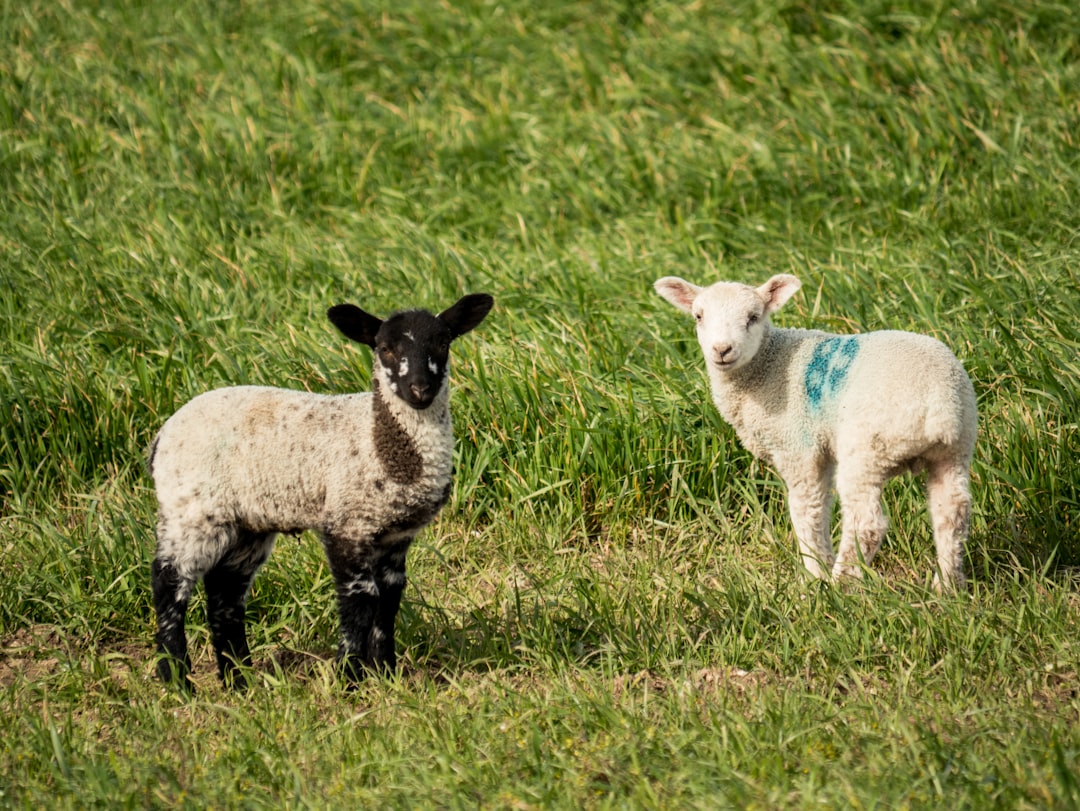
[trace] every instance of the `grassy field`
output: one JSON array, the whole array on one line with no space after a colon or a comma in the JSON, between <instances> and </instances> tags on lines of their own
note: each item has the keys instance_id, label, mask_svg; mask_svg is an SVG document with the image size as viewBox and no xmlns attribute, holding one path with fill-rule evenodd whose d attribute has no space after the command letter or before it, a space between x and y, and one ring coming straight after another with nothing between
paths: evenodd
<instances>
[{"instance_id":1,"label":"grassy field","mask_svg":"<svg viewBox=\"0 0 1080 811\"><path fill-rule=\"evenodd\" d=\"M633 2L276 2L0 0L0 808L428 808L1067 809L1080 807L1080 407L1080 11L1067 2ZM414 305L436 309L473 290L497 297L491 317L457 345L453 375L458 471L451 503L414 546L399 633L400 674L346 692L333 676L336 623L331 579L314 536L284 539L254 585L248 609L256 688L238 696L217 687L200 597L190 613L198 697L187 701L154 682L149 574L156 504L143 460L156 428L190 396L218 385L260 383L331 393L368 387L370 354L345 343L324 317L327 305L351 300L379 313ZM780 480L743 450L712 408L692 325L651 291L661 275L758 282L779 271L805 282L777 323L852 332L891 327L931 333L951 345L970 371L981 404L967 592L941 598L928 589L934 553L920 481L894 481L885 495L893 526L872 578L856 588L801 582Z\"/></svg>"}]
</instances>

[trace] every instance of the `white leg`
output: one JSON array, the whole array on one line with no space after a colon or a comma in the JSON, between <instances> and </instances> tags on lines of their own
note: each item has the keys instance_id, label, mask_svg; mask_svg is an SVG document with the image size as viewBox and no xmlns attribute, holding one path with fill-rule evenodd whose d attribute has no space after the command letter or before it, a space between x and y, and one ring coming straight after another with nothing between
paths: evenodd
<instances>
[{"instance_id":1,"label":"white leg","mask_svg":"<svg viewBox=\"0 0 1080 811\"><path fill-rule=\"evenodd\" d=\"M861 578L864 566L869 566L879 549L886 535L888 523L881 502L884 480L881 474L860 465L841 466L838 472L837 483L842 515L842 536L833 572L834 578L852 577Z\"/></svg>"},{"instance_id":2,"label":"white leg","mask_svg":"<svg viewBox=\"0 0 1080 811\"><path fill-rule=\"evenodd\" d=\"M830 534L832 495L831 491L833 467L830 463L822 462L806 471L784 477L788 490L790 516L804 566L813 577L827 579L833 563L834 555Z\"/></svg>"},{"instance_id":3,"label":"white leg","mask_svg":"<svg viewBox=\"0 0 1080 811\"><path fill-rule=\"evenodd\" d=\"M934 578L934 587L938 592L962 588L965 581L963 567L963 550L970 528L971 499L969 487L969 470L966 462L944 461L930 467L927 487L929 508L933 525L937 557L937 571Z\"/></svg>"}]
</instances>

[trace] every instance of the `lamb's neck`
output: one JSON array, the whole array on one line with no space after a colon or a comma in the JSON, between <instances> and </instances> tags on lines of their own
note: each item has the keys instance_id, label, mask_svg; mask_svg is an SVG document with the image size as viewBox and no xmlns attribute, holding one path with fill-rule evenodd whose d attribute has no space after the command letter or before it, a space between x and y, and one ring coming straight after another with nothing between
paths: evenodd
<instances>
[{"instance_id":1,"label":"lamb's neck","mask_svg":"<svg viewBox=\"0 0 1080 811\"><path fill-rule=\"evenodd\" d=\"M372 435L377 457L392 481L410 485L422 476L440 479L449 475L452 462L453 438L448 392L446 384L431 406L422 410L413 409L395 396L384 394L376 378L373 387L373 418Z\"/></svg>"}]
</instances>

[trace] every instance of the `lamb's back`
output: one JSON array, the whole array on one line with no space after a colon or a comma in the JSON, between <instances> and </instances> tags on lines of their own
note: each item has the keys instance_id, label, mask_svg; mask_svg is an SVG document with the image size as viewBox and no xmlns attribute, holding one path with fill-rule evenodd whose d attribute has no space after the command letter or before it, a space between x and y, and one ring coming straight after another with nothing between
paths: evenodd
<instances>
[{"instance_id":1,"label":"lamb's back","mask_svg":"<svg viewBox=\"0 0 1080 811\"><path fill-rule=\"evenodd\" d=\"M960 362L944 344L929 336L899 331L881 331L852 335L840 335L813 330L774 328L753 363L732 380L737 385L714 387L715 403L749 450L767 459L781 453L811 450L834 456L838 445L867 442L893 446L898 457L917 454L930 444L973 445L976 420L974 389Z\"/></svg>"},{"instance_id":2,"label":"lamb's back","mask_svg":"<svg viewBox=\"0 0 1080 811\"><path fill-rule=\"evenodd\" d=\"M159 500L163 510L192 503L204 511L250 513L249 523L261 522L279 530L314 525L328 503L341 498L339 488L355 492L369 486L379 474L371 443L372 394L324 395L266 387L244 386L212 390L193 398L164 423L155 443L151 465Z\"/></svg>"},{"instance_id":3,"label":"lamb's back","mask_svg":"<svg viewBox=\"0 0 1080 811\"><path fill-rule=\"evenodd\" d=\"M878 331L850 337L856 341L857 351L850 369L849 380L837 394L836 422L838 432L869 437L875 441L892 445L897 456L916 455L933 446L970 448L974 446L977 418L975 394L970 378L953 352L941 342L927 335L897 331Z\"/></svg>"}]
</instances>

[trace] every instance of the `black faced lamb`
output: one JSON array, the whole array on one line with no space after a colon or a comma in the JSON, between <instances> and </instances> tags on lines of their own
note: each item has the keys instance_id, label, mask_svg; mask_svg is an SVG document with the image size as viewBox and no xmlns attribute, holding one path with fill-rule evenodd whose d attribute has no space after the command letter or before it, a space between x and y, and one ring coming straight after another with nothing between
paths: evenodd
<instances>
[{"instance_id":1,"label":"black faced lamb","mask_svg":"<svg viewBox=\"0 0 1080 811\"><path fill-rule=\"evenodd\" d=\"M152 565L152 590L157 619L158 673L162 679L192 689L184 619L194 586L202 578L206 592L207 614L219 675L227 686L243 687L244 679L237 666L251 663L244 621L246 596L256 571L266 562L278 534L315 530L321 537L335 583L340 625L338 660L348 678L358 680L368 671L395 669L394 625L406 579L406 553L416 534L433 520L450 495L453 447L448 372L450 342L480 325L494 303L488 294L470 294L436 316L422 309L398 312L383 320L349 303L329 308L329 319L347 338L373 348L372 392L326 395L258 386L238 386L212 390L191 400L166 421L151 446L150 467L159 503L156 555Z\"/></svg>"},{"instance_id":2,"label":"black faced lamb","mask_svg":"<svg viewBox=\"0 0 1080 811\"><path fill-rule=\"evenodd\" d=\"M928 497L937 553L936 587L949 588L964 584L962 551L968 535L971 505L968 477L976 440L978 418L973 384L954 354L940 342L927 336L897 331L879 331L856 335L835 335L819 331L772 328L768 318L802 286L796 277L781 273L759 287L723 281L703 288L672 276L655 282L657 292L678 308L694 316L716 407L750 452L774 465L787 485L791 519L805 567L816 577L860 576L880 548L888 524L880 501L885 480L906 471L928 471ZM834 477L842 512L842 536L835 560L829 529Z\"/></svg>"}]
</instances>

